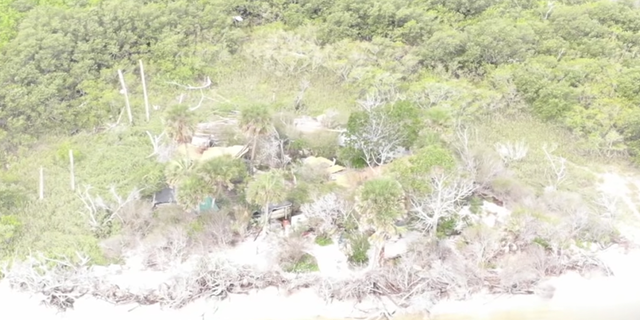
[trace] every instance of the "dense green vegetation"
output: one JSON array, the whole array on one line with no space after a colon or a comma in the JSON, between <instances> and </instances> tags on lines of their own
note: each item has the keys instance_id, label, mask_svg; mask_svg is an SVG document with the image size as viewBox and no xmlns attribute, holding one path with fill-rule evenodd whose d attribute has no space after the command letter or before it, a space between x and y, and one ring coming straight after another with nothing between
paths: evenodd
<instances>
[{"instance_id":1,"label":"dense green vegetation","mask_svg":"<svg viewBox=\"0 0 640 320\"><path fill-rule=\"evenodd\" d=\"M353 231L351 261L365 262L369 230L383 240L407 230L394 225L399 219L417 223L411 226L437 238L461 235L456 210L489 194L523 213L512 224L513 241L527 245L544 243L545 249L562 247L575 237L582 241L609 242L616 234L590 216L575 231L568 220L583 209L577 200L561 207L542 191L548 188L590 199L594 176L579 166L599 161L640 162L640 9L631 1L611 1L379 0L202 0L198 1L70 0L64 1L0 0L0 159L4 166L0 174L0 258L19 257L34 251L70 256L82 250L98 264L120 258L111 244L135 238L151 239L166 234L167 225L177 226L190 237L226 243L250 231L252 212L284 200L294 201L294 210L340 188L324 173L296 161L308 154L334 159L351 169L379 167L391 163L380 175L341 193L357 214L339 217L336 226ZM166 131L167 144L186 148L198 123L220 118L236 120L221 136L227 145L240 144L249 148L245 161L226 156L198 164L181 155L161 163L153 153L149 138ZM143 198L162 188L167 182L178 187L180 204L190 210L208 196L216 196L224 212L215 218L192 217L183 212L153 213L145 206L129 208L138 223L133 227L117 206L136 187ZM302 115L317 116L325 113L325 127L344 128L349 139L339 147L335 131L304 135L294 130L293 119ZM526 157L508 157L495 150L498 142L512 147L520 141L527 143ZM430 205L435 193L457 187L450 207ZM144 63L151 110L150 122L145 117L140 61ZM117 70L123 71L134 122L129 123ZM73 150L77 188L73 192L69 185L69 150ZM300 254L289 268L297 270L317 268ZM45 198L38 200L39 167L45 171ZM87 201L100 195L105 205L92 207ZM477 228L462 234L467 241L483 231ZM412 155L394 161L396 149ZM279 149L272 155L266 151L274 140ZM523 217L537 217L535 228ZM562 237L549 229L566 230ZM268 173L252 175L252 168ZM212 83L197 89L206 78Z\"/></svg>"}]
</instances>

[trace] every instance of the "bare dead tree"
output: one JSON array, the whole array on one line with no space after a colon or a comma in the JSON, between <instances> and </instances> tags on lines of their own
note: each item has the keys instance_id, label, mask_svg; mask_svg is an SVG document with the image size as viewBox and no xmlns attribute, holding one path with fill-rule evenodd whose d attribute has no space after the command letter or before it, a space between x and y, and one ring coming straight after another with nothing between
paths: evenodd
<instances>
[{"instance_id":1,"label":"bare dead tree","mask_svg":"<svg viewBox=\"0 0 640 320\"><path fill-rule=\"evenodd\" d=\"M186 85L180 84L176 82L167 82L168 84L172 84L180 87L190 91L199 91L200 95L199 102L194 106L189 108L189 111L194 111L200 108L205 100L209 100L217 102L221 100L225 102L229 102L229 100L219 94L215 93L213 94L219 99L216 99L206 96L204 90L210 88L212 84L210 77L206 77L203 83L199 86ZM181 94L179 98L179 102L182 103L185 95Z\"/></svg>"},{"instance_id":2,"label":"bare dead tree","mask_svg":"<svg viewBox=\"0 0 640 320\"><path fill-rule=\"evenodd\" d=\"M552 154L558 146L556 145L548 146L546 143L542 148L546 158L549 162L551 171L548 175L549 184L548 187L554 190L556 190L566 181L567 177L566 159L562 157L556 156Z\"/></svg>"},{"instance_id":3,"label":"bare dead tree","mask_svg":"<svg viewBox=\"0 0 640 320\"><path fill-rule=\"evenodd\" d=\"M356 132L349 132L345 139L348 145L362 152L365 160L369 167L378 166L387 163L398 156L398 151L401 147L406 135L401 124L392 120L386 113L375 109L372 104L367 104L365 108L367 115L360 123ZM374 100L370 103L377 103Z\"/></svg>"},{"instance_id":4,"label":"bare dead tree","mask_svg":"<svg viewBox=\"0 0 640 320\"><path fill-rule=\"evenodd\" d=\"M358 100L357 102L360 107L364 110L368 112L371 112L379 107L384 105L384 101L379 95L367 94L365 98L366 99Z\"/></svg>"},{"instance_id":5,"label":"bare dead tree","mask_svg":"<svg viewBox=\"0 0 640 320\"><path fill-rule=\"evenodd\" d=\"M333 229L341 222L345 221L350 212L349 204L334 193L329 193L319 198L311 203L303 204L300 209L303 215L308 218L315 227L322 233L327 233Z\"/></svg>"},{"instance_id":6,"label":"bare dead tree","mask_svg":"<svg viewBox=\"0 0 640 320\"><path fill-rule=\"evenodd\" d=\"M515 142L496 143L495 146L496 151L503 161L505 165L508 165L509 163L521 160L525 158L528 152L528 147L525 141L519 141Z\"/></svg>"},{"instance_id":7,"label":"bare dead tree","mask_svg":"<svg viewBox=\"0 0 640 320\"><path fill-rule=\"evenodd\" d=\"M451 87L445 84L437 83L431 83L433 84L425 85L425 89L413 94L413 98L420 107L425 109L429 109L436 106L446 106L447 102L451 103L450 102L456 98L459 94L458 90Z\"/></svg>"},{"instance_id":8,"label":"bare dead tree","mask_svg":"<svg viewBox=\"0 0 640 320\"><path fill-rule=\"evenodd\" d=\"M300 85L300 89L298 93L294 102L294 106L295 110L300 110L303 106L304 95L310 86L310 82L305 79L301 81Z\"/></svg>"},{"instance_id":9,"label":"bare dead tree","mask_svg":"<svg viewBox=\"0 0 640 320\"><path fill-rule=\"evenodd\" d=\"M606 193L602 192L600 194L600 198L596 200L595 204L603 209L605 214L609 217L614 217L618 211L619 206L619 202L622 198L618 195L610 195Z\"/></svg>"},{"instance_id":10,"label":"bare dead tree","mask_svg":"<svg viewBox=\"0 0 640 320\"><path fill-rule=\"evenodd\" d=\"M456 149L458 154L461 158L466 170L469 172L475 172L477 169L477 163L475 158L472 152L472 139L476 137L475 132L470 132L469 128L463 125L458 123L456 126L456 142L454 146Z\"/></svg>"},{"instance_id":11,"label":"bare dead tree","mask_svg":"<svg viewBox=\"0 0 640 320\"><path fill-rule=\"evenodd\" d=\"M430 194L414 194L410 195L411 210L418 220L418 226L425 232L429 233L434 236L441 219L457 214L460 208L460 203L466 198L471 195L475 188L473 181L459 176L442 172L436 172L430 178L430 183L432 191Z\"/></svg>"},{"instance_id":12,"label":"bare dead tree","mask_svg":"<svg viewBox=\"0 0 640 320\"><path fill-rule=\"evenodd\" d=\"M149 155L146 157L148 158L152 157L158 153L160 144L162 139L165 135L167 131L164 131L160 134L156 136L152 135L149 131L146 131L147 134L149 138L153 148L153 152Z\"/></svg>"},{"instance_id":13,"label":"bare dead tree","mask_svg":"<svg viewBox=\"0 0 640 320\"><path fill-rule=\"evenodd\" d=\"M93 187L89 186L85 186L84 191L78 194L79 197L85 206L85 211L81 213L87 217L89 225L94 233L100 233L104 231L116 217L122 221L122 217L120 215L121 210L134 201L140 199L140 190L136 189L132 190L126 198L121 197L117 192L114 187L110 187L110 193L113 199L112 201L105 201L102 197L91 195L90 191Z\"/></svg>"}]
</instances>

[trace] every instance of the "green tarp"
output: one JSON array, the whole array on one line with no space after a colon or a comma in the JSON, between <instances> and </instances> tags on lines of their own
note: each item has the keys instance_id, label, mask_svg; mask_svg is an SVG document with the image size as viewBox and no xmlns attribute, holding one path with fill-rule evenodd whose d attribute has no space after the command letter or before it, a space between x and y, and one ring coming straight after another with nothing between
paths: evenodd
<instances>
[{"instance_id":1,"label":"green tarp","mask_svg":"<svg viewBox=\"0 0 640 320\"><path fill-rule=\"evenodd\" d=\"M204 199L204 201L199 204L199 213L205 212L208 211L217 211L220 209L219 208L215 202L215 199L209 196Z\"/></svg>"}]
</instances>

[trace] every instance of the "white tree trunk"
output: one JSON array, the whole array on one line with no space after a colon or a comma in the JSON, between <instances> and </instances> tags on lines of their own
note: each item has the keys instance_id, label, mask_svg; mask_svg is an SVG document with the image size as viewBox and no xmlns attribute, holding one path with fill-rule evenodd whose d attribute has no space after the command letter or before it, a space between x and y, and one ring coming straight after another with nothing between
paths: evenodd
<instances>
[{"instance_id":1,"label":"white tree trunk","mask_svg":"<svg viewBox=\"0 0 640 320\"><path fill-rule=\"evenodd\" d=\"M124 79L124 77L122 72L119 68L118 73L122 88L122 93L124 94L125 98L126 107L130 124L134 123L133 122L132 112L131 109L128 92Z\"/></svg>"},{"instance_id":2,"label":"white tree trunk","mask_svg":"<svg viewBox=\"0 0 640 320\"><path fill-rule=\"evenodd\" d=\"M143 90L144 99L145 107L146 121L149 122L150 120L150 111L148 97L147 89L146 85L146 81L144 72L144 68L142 60L139 60L140 71Z\"/></svg>"}]
</instances>

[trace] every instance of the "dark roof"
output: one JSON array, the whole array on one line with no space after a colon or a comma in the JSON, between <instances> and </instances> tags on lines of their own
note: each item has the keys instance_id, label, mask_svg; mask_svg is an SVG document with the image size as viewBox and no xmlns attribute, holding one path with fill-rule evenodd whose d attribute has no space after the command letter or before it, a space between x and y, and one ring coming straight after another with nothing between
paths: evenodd
<instances>
[{"instance_id":1,"label":"dark roof","mask_svg":"<svg viewBox=\"0 0 640 320\"><path fill-rule=\"evenodd\" d=\"M165 187L165 188L155 193L153 197L153 202L155 206L155 204L170 203L174 203L176 202L174 189L170 187Z\"/></svg>"},{"instance_id":2,"label":"dark roof","mask_svg":"<svg viewBox=\"0 0 640 320\"><path fill-rule=\"evenodd\" d=\"M287 201L279 204L273 204L269 205L269 210L276 210L292 206L292 202Z\"/></svg>"}]
</instances>

